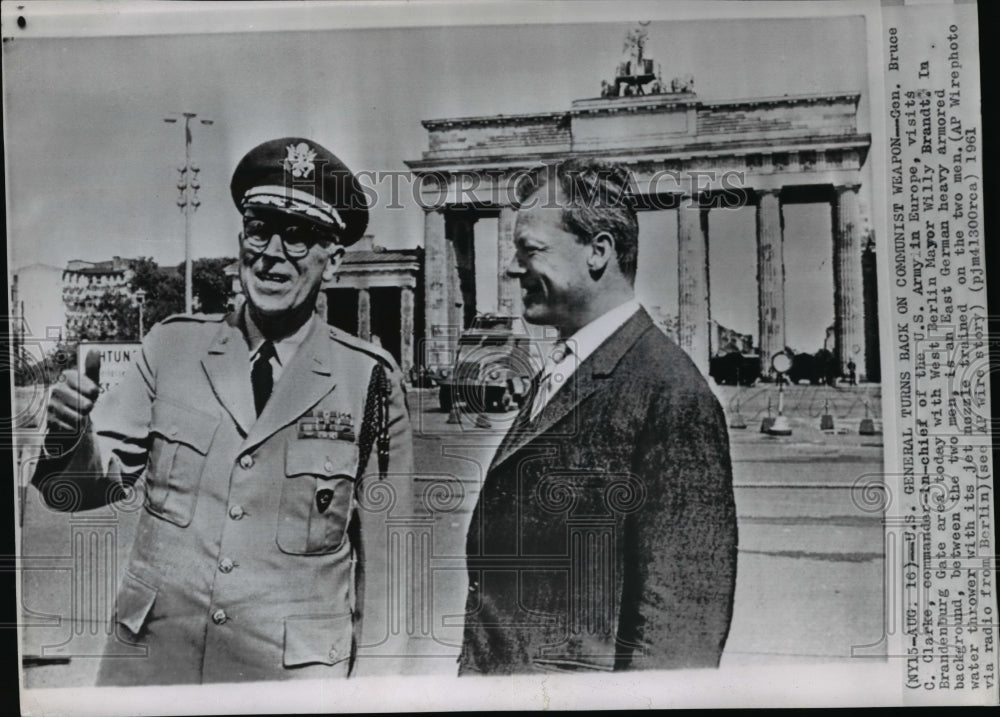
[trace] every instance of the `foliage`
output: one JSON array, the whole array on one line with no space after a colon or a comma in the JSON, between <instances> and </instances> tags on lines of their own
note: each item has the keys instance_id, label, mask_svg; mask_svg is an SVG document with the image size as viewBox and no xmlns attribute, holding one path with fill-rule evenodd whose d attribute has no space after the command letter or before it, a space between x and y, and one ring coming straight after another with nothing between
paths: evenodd
<instances>
[{"instance_id":1,"label":"foliage","mask_svg":"<svg viewBox=\"0 0 1000 717\"><path fill-rule=\"evenodd\" d=\"M222 313L226 312L228 304L233 295L230 282L224 273L225 267L233 263L236 259L227 257L197 259L192 264L192 289L198 311L205 313ZM183 276L184 269L183 264L178 267L178 272Z\"/></svg>"},{"instance_id":2,"label":"foliage","mask_svg":"<svg viewBox=\"0 0 1000 717\"><path fill-rule=\"evenodd\" d=\"M158 266L151 258L141 258L133 267L134 274L129 286L133 296L140 290L146 291L143 310L144 328L146 329L171 315L184 312L184 264L169 268ZM200 313L224 313L232 296L231 285L224 272L224 268L236 260L226 257L198 259L192 262L192 291L196 311ZM138 325L138 307L134 305L131 313L121 313L129 322L129 327L134 327L130 333L122 332L127 336L136 337Z\"/></svg>"},{"instance_id":3,"label":"foliage","mask_svg":"<svg viewBox=\"0 0 1000 717\"><path fill-rule=\"evenodd\" d=\"M151 259L142 257L133 267L133 275L129 287L133 296L140 290L145 291L145 298L143 310L144 318L144 325L146 329L171 315L184 312L184 273L160 267Z\"/></svg>"},{"instance_id":4,"label":"foliage","mask_svg":"<svg viewBox=\"0 0 1000 717\"><path fill-rule=\"evenodd\" d=\"M139 308L137 296L140 291L144 292L142 314L144 330L170 316L184 311L184 283L183 264L177 267L161 267L149 257L136 259L132 267L133 274L126 291L114 288L107 289L96 301L91 317L77 332L77 338L82 341L134 341L139 335ZM222 257L194 260L192 268L192 287L196 311L203 313L224 313L232 295L230 284L223 271L235 259Z\"/></svg>"}]
</instances>

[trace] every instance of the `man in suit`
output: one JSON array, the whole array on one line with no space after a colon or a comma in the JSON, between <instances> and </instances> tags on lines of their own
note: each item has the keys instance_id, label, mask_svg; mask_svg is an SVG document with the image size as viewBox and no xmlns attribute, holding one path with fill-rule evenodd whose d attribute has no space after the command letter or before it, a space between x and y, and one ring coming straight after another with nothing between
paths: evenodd
<instances>
[{"instance_id":1,"label":"man in suit","mask_svg":"<svg viewBox=\"0 0 1000 717\"><path fill-rule=\"evenodd\" d=\"M721 407L694 364L653 322L633 296L639 231L625 168L590 161L571 161L538 170L523 184L514 235L515 255L506 273L520 281L526 321L557 327L560 339L535 381L535 387L489 466L467 537L469 591L459 674L593 669L600 670L718 667L731 619L736 570L737 532L727 429Z\"/></svg>"},{"instance_id":2,"label":"man in suit","mask_svg":"<svg viewBox=\"0 0 1000 717\"><path fill-rule=\"evenodd\" d=\"M149 331L135 366L118 387L98 400L99 360L89 355L85 372L68 371L50 399L46 452L32 479L50 506L72 512L127 499L138 477L145 474L144 507L116 601L115 624L99 673L98 684L136 685L347 676L377 662L373 656L399 654L406 646L387 634L388 616L372 611L379 601L364 602L364 592L385 595L385 571L364 573L369 557L386 549L386 512L389 501L408 511L412 456L411 431L397 365L385 351L327 325L314 311L322 281L331 279L347 247L361 237L369 216L357 178L335 155L309 139L284 137L251 149L235 169L230 190L244 222L239 242L239 275L246 302L230 316L182 315L169 318ZM122 645L139 645L147 654L140 658Z\"/></svg>"}]
</instances>

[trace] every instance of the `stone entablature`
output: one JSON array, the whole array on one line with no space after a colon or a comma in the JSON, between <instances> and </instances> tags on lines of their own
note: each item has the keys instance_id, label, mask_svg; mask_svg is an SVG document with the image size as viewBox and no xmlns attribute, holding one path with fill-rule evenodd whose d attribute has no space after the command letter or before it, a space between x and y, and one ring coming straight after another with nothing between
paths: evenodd
<instances>
[{"instance_id":1,"label":"stone entablature","mask_svg":"<svg viewBox=\"0 0 1000 717\"><path fill-rule=\"evenodd\" d=\"M347 251L340 267L331 280L323 283L322 289L343 288L364 289L384 287L407 288L414 289L417 285L417 278L421 270L420 249L398 251L386 250L377 247L373 250L357 251Z\"/></svg>"},{"instance_id":2,"label":"stone entablature","mask_svg":"<svg viewBox=\"0 0 1000 717\"><path fill-rule=\"evenodd\" d=\"M443 171L481 165L485 159L492 166L519 165L531 160L542 161L572 152L596 151L602 154L641 148L643 154L662 152L682 158L688 153L772 154L776 151L867 149L871 136L857 133L858 93L815 94L722 101L699 101L693 93L674 94L576 100L568 112L425 120L422 124L429 131L428 148L419 160L406 162L414 171Z\"/></svg>"}]
</instances>

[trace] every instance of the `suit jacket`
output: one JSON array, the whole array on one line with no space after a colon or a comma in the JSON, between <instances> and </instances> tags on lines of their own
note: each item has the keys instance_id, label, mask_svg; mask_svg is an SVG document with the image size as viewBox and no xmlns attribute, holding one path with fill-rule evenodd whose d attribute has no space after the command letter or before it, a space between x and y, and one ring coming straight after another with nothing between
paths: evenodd
<instances>
[{"instance_id":1,"label":"suit jacket","mask_svg":"<svg viewBox=\"0 0 1000 717\"><path fill-rule=\"evenodd\" d=\"M532 423L526 419L530 398L502 443L488 470L467 536L469 590L459 673L524 673L538 670L718 667L731 619L736 572L737 532L727 428L720 405L690 359L640 310L579 366Z\"/></svg>"},{"instance_id":2,"label":"suit jacket","mask_svg":"<svg viewBox=\"0 0 1000 717\"><path fill-rule=\"evenodd\" d=\"M140 475L145 473L144 509L116 601L116 623L99 674L99 683L129 685L347 676L358 646L379 645L386 652L401 652L406 647L385 634L386 616L369 614L377 603L363 604L356 572L363 575L366 555L385 550L387 490L397 505L408 506L412 465L411 433L398 371L389 354L316 320L284 370L259 418L255 412L249 372L249 353L236 313L227 317L177 316L154 327L144 341L138 362L119 387L99 399L92 424L75 450L64 457L40 461L33 480L50 506L76 511L121 499ZM380 477L377 440L366 457L364 415L376 415L387 399L389 459L384 482ZM143 645L146 658L122 658L121 642ZM366 576L370 593L383 594L384 571ZM372 382L379 370L391 376L388 382Z\"/></svg>"}]
</instances>

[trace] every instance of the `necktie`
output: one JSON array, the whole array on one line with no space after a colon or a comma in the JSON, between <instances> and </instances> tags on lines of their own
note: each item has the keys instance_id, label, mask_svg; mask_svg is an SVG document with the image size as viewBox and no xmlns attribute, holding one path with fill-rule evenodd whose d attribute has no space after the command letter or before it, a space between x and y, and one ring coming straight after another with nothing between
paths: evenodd
<instances>
[{"instance_id":1,"label":"necktie","mask_svg":"<svg viewBox=\"0 0 1000 717\"><path fill-rule=\"evenodd\" d=\"M562 374L556 375L556 367L563 362L570 352L569 348L565 341L559 340L554 346L547 359L538 379L530 416L530 420L534 421L552 396L562 384Z\"/></svg>"},{"instance_id":2,"label":"necktie","mask_svg":"<svg viewBox=\"0 0 1000 717\"><path fill-rule=\"evenodd\" d=\"M273 369L270 359L276 356L273 342L265 341L261 346L251 371L251 380L254 396L255 407L258 416L260 415L271 394L273 387Z\"/></svg>"}]
</instances>

